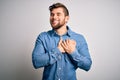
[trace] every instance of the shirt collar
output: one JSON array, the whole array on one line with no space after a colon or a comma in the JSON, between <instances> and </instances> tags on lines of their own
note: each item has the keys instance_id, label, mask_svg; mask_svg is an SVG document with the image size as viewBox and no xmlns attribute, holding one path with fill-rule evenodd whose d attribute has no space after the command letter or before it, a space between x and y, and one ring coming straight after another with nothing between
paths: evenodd
<instances>
[{"instance_id":1,"label":"shirt collar","mask_svg":"<svg viewBox=\"0 0 120 80\"><path fill-rule=\"evenodd\" d=\"M68 35L70 37L71 36L73 32L69 27L68 25L67 28L67 33L64 35ZM55 35L55 36L59 36L53 28L52 30L52 36Z\"/></svg>"},{"instance_id":2,"label":"shirt collar","mask_svg":"<svg viewBox=\"0 0 120 80\"><path fill-rule=\"evenodd\" d=\"M73 32L67 25L68 32L67 30L67 34L70 36L72 36Z\"/></svg>"}]
</instances>

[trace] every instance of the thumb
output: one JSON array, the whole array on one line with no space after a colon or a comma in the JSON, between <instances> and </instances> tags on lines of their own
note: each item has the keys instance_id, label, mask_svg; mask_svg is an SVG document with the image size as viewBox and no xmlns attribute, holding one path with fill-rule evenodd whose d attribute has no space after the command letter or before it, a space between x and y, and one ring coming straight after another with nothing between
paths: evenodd
<instances>
[{"instance_id":1,"label":"thumb","mask_svg":"<svg viewBox=\"0 0 120 80\"><path fill-rule=\"evenodd\" d=\"M62 43L62 37L60 37L60 39L59 43Z\"/></svg>"},{"instance_id":2,"label":"thumb","mask_svg":"<svg viewBox=\"0 0 120 80\"><path fill-rule=\"evenodd\" d=\"M62 37L60 37L59 44L62 43Z\"/></svg>"}]
</instances>

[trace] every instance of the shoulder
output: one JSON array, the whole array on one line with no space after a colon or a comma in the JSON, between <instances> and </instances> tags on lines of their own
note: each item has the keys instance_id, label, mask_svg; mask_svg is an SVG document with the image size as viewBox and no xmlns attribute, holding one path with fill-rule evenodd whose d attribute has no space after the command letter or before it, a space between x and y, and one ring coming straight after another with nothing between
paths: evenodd
<instances>
[{"instance_id":1,"label":"shoulder","mask_svg":"<svg viewBox=\"0 0 120 80\"><path fill-rule=\"evenodd\" d=\"M72 30L68 27L68 34L72 37L80 38L84 38L83 35Z\"/></svg>"},{"instance_id":2,"label":"shoulder","mask_svg":"<svg viewBox=\"0 0 120 80\"><path fill-rule=\"evenodd\" d=\"M83 34L82 34L72 31L72 32L71 36L77 38L84 38Z\"/></svg>"},{"instance_id":3,"label":"shoulder","mask_svg":"<svg viewBox=\"0 0 120 80\"><path fill-rule=\"evenodd\" d=\"M86 42L85 37L84 38L83 34L77 33L72 31L71 38L77 41L77 42L82 43Z\"/></svg>"},{"instance_id":4,"label":"shoulder","mask_svg":"<svg viewBox=\"0 0 120 80\"><path fill-rule=\"evenodd\" d=\"M52 32L52 30L48 30L50 31L45 31L40 33L38 36L38 38L42 39L46 39L45 38L50 36Z\"/></svg>"}]
</instances>

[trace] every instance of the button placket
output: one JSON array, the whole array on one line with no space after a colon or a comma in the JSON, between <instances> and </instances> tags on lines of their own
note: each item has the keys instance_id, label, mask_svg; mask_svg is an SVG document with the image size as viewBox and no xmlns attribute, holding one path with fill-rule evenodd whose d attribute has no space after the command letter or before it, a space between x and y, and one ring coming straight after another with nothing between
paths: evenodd
<instances>
[{"instance_id":1,"label":"button placket","mask_svg":"<svg viewBox=\"0 0 120 80\"><path fill-rule=\"evenodd\" d=\"M62 67L62 53L58 55L58 61L57 65L58 63L57 70L58 76L58 80L61 80L62 74L61 76L62 71L61 73ZM61 35L60 38L61 39L63 40Z\"/></svg>"},{"instance_id":2,"label":"button placket","mask_svg":"<svg viewBox=\"0 0 120 80\"><path fill-rule=\"evenodd\" d=\"M62 62L61 58L62 60L62 55L58 55L58 60L59 58L58 63L57 70L58 76L58 80L61 80L61 68L62 70L61 66L62 64L61 60Z\"/></svg>"},{"instance_id":3,"label":"button placket","mask_svg":"<svg viewBox=\"0 0 120 80\"><path fill-rule=\"evenodd\" d=\"M61 78L57 79L60 80L60 79Z\"/></svg>"}]
</instances>

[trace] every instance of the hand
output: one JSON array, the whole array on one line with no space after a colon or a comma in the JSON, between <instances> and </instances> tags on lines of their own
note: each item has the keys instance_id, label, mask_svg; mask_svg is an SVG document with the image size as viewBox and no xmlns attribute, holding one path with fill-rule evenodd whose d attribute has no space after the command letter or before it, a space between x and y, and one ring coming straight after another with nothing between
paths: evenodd
<instances>
[{"instance_id":1,"label":"hand","mask_svg":"<svg viewBox=\"0 0 120 80\"><path fill-rule=\"evenodd\" d=\"M65 51L66 52L69 54L70 54L75 51L76 46L76 42L73 40L68 39L64 41L61 43L61 44L63 48Z\"/></svg>"},{"instance_id":2,"label":"hand","mask_svg":"<svg viewBox=\"0 0 120 80\"><path fill-rule=\"evenodd\" d=\"M62 38L61 38L58 44L58 49L63 53L65 53L65 51L61 44L62 44Z\"/></svg>"}]
</instances>

